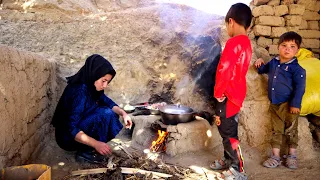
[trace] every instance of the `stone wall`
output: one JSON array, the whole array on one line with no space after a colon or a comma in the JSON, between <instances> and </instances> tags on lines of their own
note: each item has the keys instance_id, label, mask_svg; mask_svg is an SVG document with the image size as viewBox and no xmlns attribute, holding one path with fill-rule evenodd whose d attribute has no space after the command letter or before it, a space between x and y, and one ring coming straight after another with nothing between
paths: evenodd
<instances>
[{"instance_id":1,"label":"stone wall","mask_svg":"<svg viewBox=\"0 0 320 180\"><path fill-rule=\"evenodd\" d=\"M279 40L280 35L288 31L294 31L300 34L303 39L301 47L307 48L313 51L316 57L319 57L320 47L320 42L319 40L320 36L319 25L320 16L318 13L320 9L320 1L314 0L297 0L293 1L287 0L254 0L252 4L252 10L254 18L253 22L254 24L253 28L253 32L259 46L267 49L270 55L274 55L278 54L277 44Z\"/></svg>"},{"instance_id":2,"label":"stone wall","mask_svg":"<svg viewBox=\"0 0 320 180\"><path fill-rule=\"evenodd\" d=\"M0 45L0 112L1 116L0 145L0 169L6 166L17 165L25 163L33 153L40 149L50 129L50 121L56 102L57 93L55 87L56 78L55 71L55 65L51 62L38 55L14 49L6 46Z\"/></svg>"}]
</instances>

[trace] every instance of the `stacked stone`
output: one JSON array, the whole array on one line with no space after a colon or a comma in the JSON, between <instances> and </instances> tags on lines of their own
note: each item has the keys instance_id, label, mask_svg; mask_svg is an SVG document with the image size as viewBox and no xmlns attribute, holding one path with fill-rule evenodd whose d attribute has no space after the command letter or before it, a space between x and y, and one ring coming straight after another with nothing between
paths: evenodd
<instances>
[{"instance_id":1,"label":"stacked stone","mask_svg":"<svg viewBox=\"0 0 320 180\"><path fill-rule=\"evenodd\" d=\"M257 45L267 49L270 55L278 55L278 50L277 45L280 36L284 33L288 31L294 31L298 33L302 36L303 40L301 47L307 48L313 51L316 57L319 57L320 49L320 36L319 25L320 15L317 13L320 9L320 0L253 0L252 12L254 17L253 21L254 25L253 28L253 32L257 41Z\"/></svg>"}]
</instances>

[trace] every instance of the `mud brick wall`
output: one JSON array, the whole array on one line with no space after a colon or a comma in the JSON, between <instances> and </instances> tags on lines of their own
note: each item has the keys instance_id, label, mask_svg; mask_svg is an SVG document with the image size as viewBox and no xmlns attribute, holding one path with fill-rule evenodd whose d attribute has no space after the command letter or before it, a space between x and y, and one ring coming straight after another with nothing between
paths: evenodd
<instances>
[{"instance_id":1,"label":"mud brick wall","mask_svg":"<svg viewBox=\"0 0 320 180\"><path fill-rule=\"evenodd\" d=\"M277 55L278 53L277 44L279 40L280 35L288 31L294 31L298 33L302 36L303 40L301 47L303 47L313 51L315 57L319 58L320 48L320 43L319 39L320 37L319 24L320 16L318 13L320 9L320 1L314 0L268 0L254 0L251 6L254 18L253 21L253 32L258 46L262 47L267 49L270 55Z\"/></svg>"},{"instance_id":2,"label":"mud brick wall","mask_svg":"<svg viewBox=\"0 0 320 180\"><path fill-rule=\"evenodd\" d=\"M23 164L29 159L32 154L40 150L46 137L50 129L50 120L56 104L56 95L55 84L56 80L55 69L55 65L41 56L30 53L17 50L8 46L0 45L0 116L1 127L0 134L0 169L7 166Z\"/></svg>"}]
</instances>

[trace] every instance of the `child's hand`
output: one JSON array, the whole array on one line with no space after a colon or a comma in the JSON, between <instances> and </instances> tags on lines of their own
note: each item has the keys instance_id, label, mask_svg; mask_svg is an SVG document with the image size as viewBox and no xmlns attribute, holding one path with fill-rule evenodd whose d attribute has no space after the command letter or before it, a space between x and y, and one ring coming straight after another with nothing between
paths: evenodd
<instances>
[{"instance_id":1,"label":"child's hand","mask_svg":"<svg viewBox=\"0 0 320 180\"><path fill-rule=\"evenodd\" d=\"M218 102L223 102L226 98L227 97L223 97L219 98L216 98Z\"/></svg>"},{"instance_id":2,"label":"child's hand","mask_svg":"<svg viewBox=\"0 0 320 180\"><path fill-rule=\"evenodd\" d=\"M219 116L215 116L215 122L217 126L220 126L221 125L221 121Z\"/></svg>"},{"instance_id":3,"label":"child's hand","mask_svg":"<svg viewBox=\"0 0 320 180\"><path fill-rule=\"evenodd\" d=\"M226 97L223 93L222 97L218 98L216 98L218 102L223 102L226 98Z\"/></svg>"},{"instance_id":4,"label":"child's hand","mask_svg":"<svg viewBox=\"0 0 320 180\"><path fill-rule=\"evenodd\" d=\"M300 109L295 107L290 107L290 113L295 114L296 114L300 113Z\"/></svg>"},{"instance_id":5,"label":"child's hand","mask_svg":"<svg viewBox=\"0 0 320 180\"><path fill-rule=\"evenodd\" d=\"M264 65L264 63L263 59L260 58L256 60L254 64L256 68L260 68L263 63Z\"/></svg>"}]
</instances>

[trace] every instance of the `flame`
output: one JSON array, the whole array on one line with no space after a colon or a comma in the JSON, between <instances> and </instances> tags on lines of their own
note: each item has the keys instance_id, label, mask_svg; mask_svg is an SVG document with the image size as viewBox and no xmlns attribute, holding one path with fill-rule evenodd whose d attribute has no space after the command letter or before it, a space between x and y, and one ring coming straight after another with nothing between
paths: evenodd
<instances>
[{"instance_id":1,"label":"flame","mask_svg":"<svg viewBox=\"0 0 320 180\"><path fill-rule=\"evenodd\" d=\"M164 143L168 135L168 132L164 131L158 130L158 139L152 142L152 145L150 146L150 150L154 152L155 152L159 151L160 150L158 149L163 150L165 151L165 147ZM163 147L162 148L162 149L159 148Z\"/></svg>"}]
</instances>

